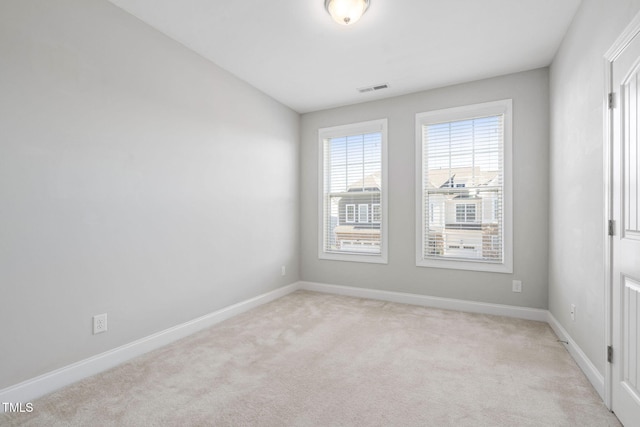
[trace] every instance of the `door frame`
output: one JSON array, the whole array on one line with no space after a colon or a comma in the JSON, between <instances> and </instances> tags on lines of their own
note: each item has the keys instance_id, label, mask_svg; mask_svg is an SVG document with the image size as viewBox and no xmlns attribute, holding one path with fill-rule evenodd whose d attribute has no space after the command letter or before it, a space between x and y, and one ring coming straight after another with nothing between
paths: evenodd
<instances>
[{"instance_id":1,"label":"door frame","mask_svg":"<svg viewBox=\"0 0 640 427\"><path fill-rule=\"evenodd\" d=\"M613 237L609 235L609 220L613 220L613 148L615 142L613 138L613 110L610 106L609 94L614 92L613 81L613 63L624 51L634 38L640 34L640 11L621 33L604 55L604 61L605 81L603 98L604 148L603 158L604 164L604 195L605 201L604 205L605 211L603 228L605 239L604 250L605 282L605 343L603 350L607 361L607 347L612 345L613 331L613 300L612 296L613 288L613 255L612 251ZM603 400L608 409L612 409L612 364L605 361L604 382L604 393ZM614 232L619 234L621 224L615 224ZM619 102L619 96L618 92L612 102Z\"/></svg>"}]
</instances>

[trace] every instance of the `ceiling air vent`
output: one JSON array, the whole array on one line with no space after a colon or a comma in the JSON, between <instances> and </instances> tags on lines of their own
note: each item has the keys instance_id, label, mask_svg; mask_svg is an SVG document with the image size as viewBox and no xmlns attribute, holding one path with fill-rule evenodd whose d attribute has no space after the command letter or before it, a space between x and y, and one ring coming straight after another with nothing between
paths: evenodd
<instances>
[{"instance_id":1,"label":"ceiling air vent","mask_svg":"<svg viewBox=\"0 0 640 427\"><path fill-rule=\"evenodd\" d=\"M388 88L389 86L388 84L384 83L385 84L380 84L372 86L360 88L356 89L361 93L365 93L369 92L376 91Z\"/></svg>"}]
</instances>

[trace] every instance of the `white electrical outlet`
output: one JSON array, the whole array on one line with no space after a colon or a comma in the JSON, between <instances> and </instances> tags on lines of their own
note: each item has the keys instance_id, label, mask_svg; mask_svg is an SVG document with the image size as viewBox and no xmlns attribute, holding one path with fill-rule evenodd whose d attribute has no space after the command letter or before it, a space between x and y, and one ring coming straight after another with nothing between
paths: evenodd
<instances>
[{"instance_id":1,"label":"white electrical outlet","mask_svg":"<svg viewBox=\"0 0 640 427\"><path fill-rule=\"evenodd\" d=\"M93 334L97 334L99 333L106 332L107 330L107 313L97 315L93 316Z\"/></svg>"},{"instance_id":2,"label":"white electrical outlet","mask_svg":"<svg viewBox=\"0 0 640 427\"><path fill-rule=\"evenodd\" d=\"M284 276L286 275L286 266L282 266L281 269L281 275Z\"/></svg>"},{"instance_id":3,"label":"white electrical outlet","mask_svg":"<svg viewBox=\"0 0 640 427\"><path fill-rule=\"evenodd\" d=\"M519 280L513 280L512 283L512 291L515 292L519 293L522 292L522 282Z\"/></svg>"},{"instance_id":4,"label":"white electrical outlet","mask_svg":"<svg viewBox=\"0 0 640 427\"><path fill-rule=\"evenodd\" d=\"M575 320L575 316L576 308L575 304L571 304L570 311L571 318L574 322Z\"/></svg>"}]
</instances>

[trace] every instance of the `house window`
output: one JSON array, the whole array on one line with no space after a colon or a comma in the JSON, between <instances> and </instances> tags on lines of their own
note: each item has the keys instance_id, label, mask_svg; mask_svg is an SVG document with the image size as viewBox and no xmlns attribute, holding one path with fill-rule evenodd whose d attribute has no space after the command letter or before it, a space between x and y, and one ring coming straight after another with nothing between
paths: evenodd
<instances>
[{"instance_id":1,"label":"house window","mask_svg":"<svg viewBox=\"0 0 640 427\"><path fill-rule=\"evenodd\" d=\"M416 188L416 224L418 232L416 247L416 262L418 266L512 273L511 146L511 100L506 100L416 114L417 183ZM442 215L436 215L435 206L442 207Z\"/></svg>"},{"instance_id":2,"label":"house window","mask_svg":"<svg viewBox=\"0 0 640 427\"><path fill-rule=\"evenodd\" d=\"M387 120L383 119L374 121L320 129L319 134L319 258L335 260L386 263L387 254L386 245L387 215L386 172Z\"/></svg>"},{"instance_id":3,"label":"house window","mask_svg":"<svg viewBox=\"0 0 640 427\"><path fill-rule=\"evenodd\" d=\"M347 204L346 206L345 204L346 214L346 223L355 223L355 217L356 219L355 212L355 206L357 205L351 204Z\"/></svg>"},{"instance_id":4,"label":"house window","mask_svg":"<svg viewBox=\"0 0 640 427\"><path fill-rule=\"evenodd\" d=\"M359 204L358 207L358 222L361 223L367 223L369 222L368 217L368 204Z\"/></svg>"},{"instance_id":5,"label":"house window","mask_svg":"<svg viewBox=\"0 0 640 427\"><path fill-rule=\"evenodd\" d=\"M461 223L476 223L476 204L455 204L456 212L456 222Z\"/></svg>"},{"instance_id":6,"label":"house window","mask_svg":"<svg viewBox=\"0 0 640 427\"><path fill-rule=\"evenodd\" d=\"M381 221L381 206L379 203L375 203L373 204L372 205L372 214L371 212L372 217L371 221L374 223L380 223Z\"/></svg>"}]
</instances>

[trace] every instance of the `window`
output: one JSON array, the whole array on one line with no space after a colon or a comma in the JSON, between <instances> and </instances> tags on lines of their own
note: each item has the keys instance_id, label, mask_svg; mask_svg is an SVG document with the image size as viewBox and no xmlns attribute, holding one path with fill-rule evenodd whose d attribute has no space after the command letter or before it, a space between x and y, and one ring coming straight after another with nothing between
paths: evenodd
<instances>
[{"instance_id":1,"label":"window","mask_svg":"<svg viewBox=\"0 0 640 427\"><path fill-rule=\"evenodd\" d=\"M380 223L381 221L381 206L379 203L375 203L373 204L372 205L372 220L370 220L374 223Z\"/></svg>"},{"instance_id":2,"label":"window","mask_svg":"<svg viewBox=\"0 0 640 427\"><path fill-rule=\"evenodd\" d=\"M416 200L416 226L419 231L416 241L416 264L420 266L511 273L512 269L511 134L511 100L499 101L416 114Z\"/></svg>"},{"instance_id":3,"label":"window","mask_svg":"<svg viewBox=\"0 0 640 427\"><path fill-rule=\"evenodd\" d=\"M386 196L386 135L387 120L383 120L319 129L319 210L319 258L324 259L385 263L387 255L386 242L387 219Z\"/></svg>"},{"instance_id":4,"label":"window","mask_svg":"<svg viewBox=\"0 0 640 427\"><path fill-rule=\"evenodd\" d=\"M476 222L476 204L456 204L456 222L461 223L472 223Z\"/></svg>"},{"instance_id":5,"label":"window","mask_svg":"<svg viewBox=\"0 0 640 427\"><path fill-rule=\"evenodd\" d=\"M351 204L347 204L346 207L346 222L349 223L354 223L355 221L355 206L357 205Z\"/></svg>"},{"instance_id":6,"label":"window","mask_svg":"<svg viewBox=\"0 0 640 427\"><path fill-rule=\"evenodd\" d=\"M361 223L368 223L368 204L359 204L358 207L358 222Z\"/></svg>"}]
</instances>

